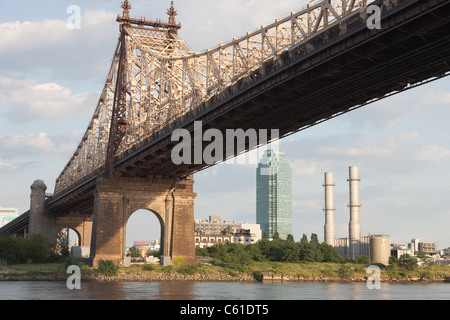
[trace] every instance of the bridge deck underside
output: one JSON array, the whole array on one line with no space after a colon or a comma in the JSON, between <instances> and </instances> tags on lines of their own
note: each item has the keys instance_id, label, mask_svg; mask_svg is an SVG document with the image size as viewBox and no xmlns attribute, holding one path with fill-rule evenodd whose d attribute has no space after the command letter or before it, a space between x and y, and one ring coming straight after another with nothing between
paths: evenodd
<instances>
[{"instance_id":1,"label":"bridge deck underside","mask_svg":"<svg viewBox=\"0 0 450 320\"><path fill-rule=\"evenodd\" d=\"M450 70L450 1L439 0L429 1L408 1L382 16L382 30L369 30L363 20L349 26L347 33L338 36L338 28L329 30L327 34L315 39L315 49L305 54L305 46L300 45L281 56L282 67L276 66L277 62L267 63L258 71L260 76L250 84L220 100L211 101L183 117L182 127L192 131L194 121L202 121L204 130L214 128L223 131L227 129L279 129L281 138L353 109L375 99L382 98L390 93L403 90L409 85L416 84L434 77L439 77ZM185 177L208 167L207 163L175 165L171 160L171 153L175 143L171 141L171 132L167 132L117 159L115 169L118 175L128 177L146 177L150 176L173 177ZM100 171L94 173L68 193L49 199L49 209L92 210L95 178Z\"/></svg>"},{"instance_id":2,"label":"bridge deck underside","mask_svg":"<svg viewBox=\"0 0 450 320\"><path fill-rule=\"evenodd\" d=\"M270 63L265 68L265 76L241 93L215 103L201 114L191 117L190 122L185 128L192 130L193 121L202 121L204 130L215 128L222 131L235 128L250 129L279 129L282 137L362 105L371 100L381 98L390 93L402 90L410 84L414 84L433 77L437 77L450 70L450 39L449 4L409 21L410 16L419 16L420 5L405 11L394 10L382 20L382 28L380 32L369 30L363 22L343 36L334 39L306 55L299 53L305 48L299 47L286 54L284 67L271 74L267 72L271 67ZM171 160L171 151L174 145L170 140L170 134L128 156L116 164L116 168L122 176L145 176L149 175L176 176L185 176L205 168L207 164L195 165L174 165Z\"/></svg>"}]
</instances>

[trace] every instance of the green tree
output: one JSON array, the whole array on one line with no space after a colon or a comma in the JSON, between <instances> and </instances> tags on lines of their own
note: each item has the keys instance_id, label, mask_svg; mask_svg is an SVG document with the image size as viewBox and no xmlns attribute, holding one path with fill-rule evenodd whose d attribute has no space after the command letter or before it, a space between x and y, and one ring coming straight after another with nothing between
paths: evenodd
<instances>
[{"instance_id":1,"label":"green tree","mask_svg":"<svg viewBox=\"0 0 450 320\"><path fill-rule=\"evenodd\" d=\"M26 260L25 255L25 239L20 237L15 237L4 235L0 235L0 260L4 260L7 264L22 262Z\"/></svg>"},{"instance_id":2,"label":"green tree","mask_svg":"<svg viewBox=\"0 0 450 320\"><path fill-rule=\"evenodd\" d=\"M342 259L334 248L330 245L324 242L319 245L320 250L322 254L322 262L329 262L338 263L342 261Z\"/></svg>"},{"instance_id":3,"label":"green tree","mask_svg":"<svg viewBox=\"0 0 450 320\"><path fill-rule=\"evenodd\" d=\"M319 240L317 234L313 233L312 232L311 237L310 243L313 243L318 245L319 244Z\"/></svg>"},{"instance_id":4,"label":"green tree","mask_svg":"<svg viewBox=\"0 0 450 320\"><path fill-rule=\"evenodd\" d=\"M51 253L51 247L49 242L47 238L40 234L32 234L26 239L25 246L25 254L27 259L31 259L34 262L44 262Z\"/></svg>"},{"instance_id":5,"label":"green tree","mask_svg":"<svg viewBox=\"0 0 450 320\"><path fill-rule=\"evenodd\" d=\"M302 261L310 262L314 262L316 261L314 249L310 243L299 242L299 259Z\"/></svg>"},{"instance_id":6,"label":"green tree","mask_svg":"<svg viewBox=\"0 0 450 320\"><path fill-rule=\"evenodd\" d=\"M195 255L198 256L205 256L205 257L209 256L208 250L206 248L202 248L196 247L195 250Z\"/></svg>"},{"instance_id":7,"label":"green tree","mask_svg":"<svg viewBox=\"0 0 450 320\"><path fill-rule=\"evenodd\" d=\"M417 259L414 257L412 257L408 254L403 254L398 260L398 266L407 270L414 270L417 266Z\"/></svg>"},{"instance_id":8,"label":"green tree","mask_svg":"<svg viewBox=\"0 0 450 320\"><path fill-rule=\"evenodd\" d=\"M215 245L207 248L207 249L211 257L220 260L224 262L230 262L230 258L228 252L228 248L229 248L228 244L217 244Z\"/></svg>"},{"instance_id":9,"label":"green tree","mask_svg":"<svg viewBox=\"0 0 450 320\"><path fill-rule=\"evenodd\" d=\"M355 259L355 263L360 264L369 265L370 263L369 257L365 256L358 255Z\"/></svg>"},{"instance_id":10,"label":"green tree","mask_svg":"<svg viewBox=\"0 0 450 320\"><path fill-rule=\"evenodd\" d=\"M127 256L132 257L141 257L141 253L140 253L139 249L134 246L130 248L127 254Z\"/></svg>"},{"instance_id":11,"label":"green tree","mask_svg":"<svg viewBox=\"0 0 450 320\"><path fill-rule=\"evenodd\" d=\"M307 236L304 234L303 233L302 240L301 238L300 243L309 243Z\"/></svg>"},{"instance_id":12,"label":"green tree","mask_svg":"<svg viewBox=\"0 0 450 320\"><path fill-rule=\"evenodd\" d=\"M300 250L298 244L294 243L293 241L289 241L287 240L281 249L281 254L280 261L286 262L290 262L294 263L299 261L300 257Z\"/></svg>"},{"instance_id":13,"label":"green tree","mask_svg":"<svg viewBox=\"0 0 450 320\"><path fill-rule=\"evenodd\" d=\"M248 254L253 261L264 261L265 259L265 258L261 251L260 246L256 244L253 244L246 247Z\"/></svg>"},{"instance_id":14,"label":"green tree","mask_svg":"<svg viewBox=\"0 0 450 320\"><path fill-rule=\"evenodd\" d=\"M429 264L430 256L424 252L422 251L418 251L416 254L416 256L418 260L423 262L424 265L428 265Z\"/></svg>"},{"instance_id":15,"label":"green tree","mask_svg":"<svg viewBox=\"0 0 450 320\"><path fill-rule=\"evenodd\" d=\"M233 255L232 262L235 263L243 265L249 265L251 261L251 258L247 251L245 250L243 245L237 245L237 246L233 251Z\"/></svg>"}]
</instances>

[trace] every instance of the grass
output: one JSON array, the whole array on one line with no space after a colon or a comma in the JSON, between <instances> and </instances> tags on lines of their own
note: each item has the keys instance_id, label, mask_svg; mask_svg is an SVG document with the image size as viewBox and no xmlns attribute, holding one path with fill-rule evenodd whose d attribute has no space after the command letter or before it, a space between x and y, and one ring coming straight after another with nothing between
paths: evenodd
<instances>
[{"instance_id":1,"label":"grass","mask_svg":"<svg viewBox=\"0 0 450 320\"><path fill-rule=\"evenodd\" d=\"M65 272L64 263L32 263L28 264L19 264L9 265L8 268L14 270L22 272L31 273L58 273Z\"/></svg>"}]
</instances>

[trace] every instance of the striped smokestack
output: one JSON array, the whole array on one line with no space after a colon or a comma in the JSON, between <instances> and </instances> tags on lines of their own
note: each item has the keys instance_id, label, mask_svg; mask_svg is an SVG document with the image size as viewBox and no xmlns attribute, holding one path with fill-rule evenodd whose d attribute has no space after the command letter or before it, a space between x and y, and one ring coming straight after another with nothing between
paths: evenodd
<instances>
[{"instance_id":1,"label":"striped smokestack","mask_svg":"<svg viewBox=\"0 0 450 320\"><path fill-rule=\"evenodd\" d=\"M323 186L325 187L325 215L324 238L324 242L334 247L335 235L335 231L334 214L335 210L334 201L334 188L335 184L333 182L333 175L330 171L325 174L325 182Z\"/></svg>"},{"instance_id":2,"label":"striped smokestack","mask_svg":"<svg viewBox=\"0 0 450 320\"><path fill-rule=\"evenodd\" d=\"M349 169L349 175L350 201L349 205L350 211L349 233L350 249L349 255L353 259L360 254L359 246L361 235L361 230L359 214L360 207L359 198L359 184L360 180L358 176L358 168L352 165Z\"/></svg>"}]
</instances>

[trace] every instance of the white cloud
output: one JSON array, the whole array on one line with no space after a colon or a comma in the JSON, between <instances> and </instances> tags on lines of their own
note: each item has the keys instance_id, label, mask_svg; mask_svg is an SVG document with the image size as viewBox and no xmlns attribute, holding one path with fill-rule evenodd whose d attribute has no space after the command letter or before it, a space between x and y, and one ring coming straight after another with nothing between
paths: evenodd
<instances>
[{"instance_id":1,"label":"white cloud","mask_svg":"<svg viewBox=\"0 0 450 320\"><path fill-rule=\"evenodd\" d=\"M54 83L46 83L40 84L32 79L21 79L9 76L0 75L0 98L3 103L8 103L12 106L5 113L17 123L21 123L33 120L35 121L40 119L51 120L65 118L83 117L88 115L93 112L98 98L98 94L86 93L73 94L70 89L62 87L61 85Z\"/></svg>"},{"instance_id":2,"label":"white cloud","mask_svg":"<svg viewBox=\"0 0 450 320\"><path fill-rule=\"evenodd\" d=\"M418 160L429 162L440 162L445 159L449 157L450 153L450 151L447 147L443 146L438 146L433 144L431 145L422 145L420 149L418 150L417 151L416 156Z\"/></svg>"},{"instance_id":3,"label":"white cloud","mask_svg":"<svg viewBox=\"0 0 450 320\"><path fill-rule=\"evenodd\" d=\"M65 20L49 19L38 21L17 21L0 23L0 65L0 69L17 74L46 76L52 79L64 79L64 81L84 80L84 82L96 81L96 83L105 79L111 59L112 59L119 32L119 28L115 18L115 14L101 10L92 10L85 13L81 18L81 30L70 30L67 26ZM103 89L98 86L98 90Z\"/></svg>"},{"instance_id":4,"label":"white cloud","mask_svg":"<svg viewBox=\"0 0 450 320\"><path fill-rule=\"evenodd\" d=\"M309 176L311 176L315 174L319 167L319 163L315 160L295 159L291 160L289 160L291 166L292 172L294 177Z\"/></svg>"},{"instance_id":5,"label":"white cloud","mask_svg":"<svg viewBox=\"0 0 450 320\"><path fill-rule=\"evenodd\" d=\"M26 136L14 134L0 135L0 147L2 152L2 156L7 156L14 153L19 152L29 153L36 152L49 152L55 150L55 145L46 133L41 133L38 135L32 135Z\"/></svg>"},{"instance_id":6,"label":"white cloud","mask_svg":"<svg viewBox=\"0 0 450 320\"><path fill-rule=\"evenodd\" d=\"M14 166L14 165L2 162L0 162L0 172L16 171L17 170L17 166Z\"/></svg>"},{"instance_id":7,"label":"white cloud","mask_svg":"<svg viewBox=\"0 0 450 320\"><path fill-rule=\"evenodd\" d=\"M81 136L81 131L62 133L61 131L58 135L50 135L44 132L37 134L24 135L16 134L8 134L0 135L0 159L15 159L24 157L30 160L42 159L42 155L47 156L51 155L53 156L58 155L68 160L74 151Z\"/></svg>"},{"instance_id":8,"label":"white cloud","mask_svg":"<svg viewBox=\"0 0 450 320\"><path fill-rule=\"evenodd\" d=\"M349 157L376 156L388 156L392 154L392 149L388 147L378 147L374 145L366 144L368 145L352 146L338 146L332 147L328 146L326 147L322 147L319 149L319 153L326 154L344 155Z\"/></svg>"}]
</instances>

